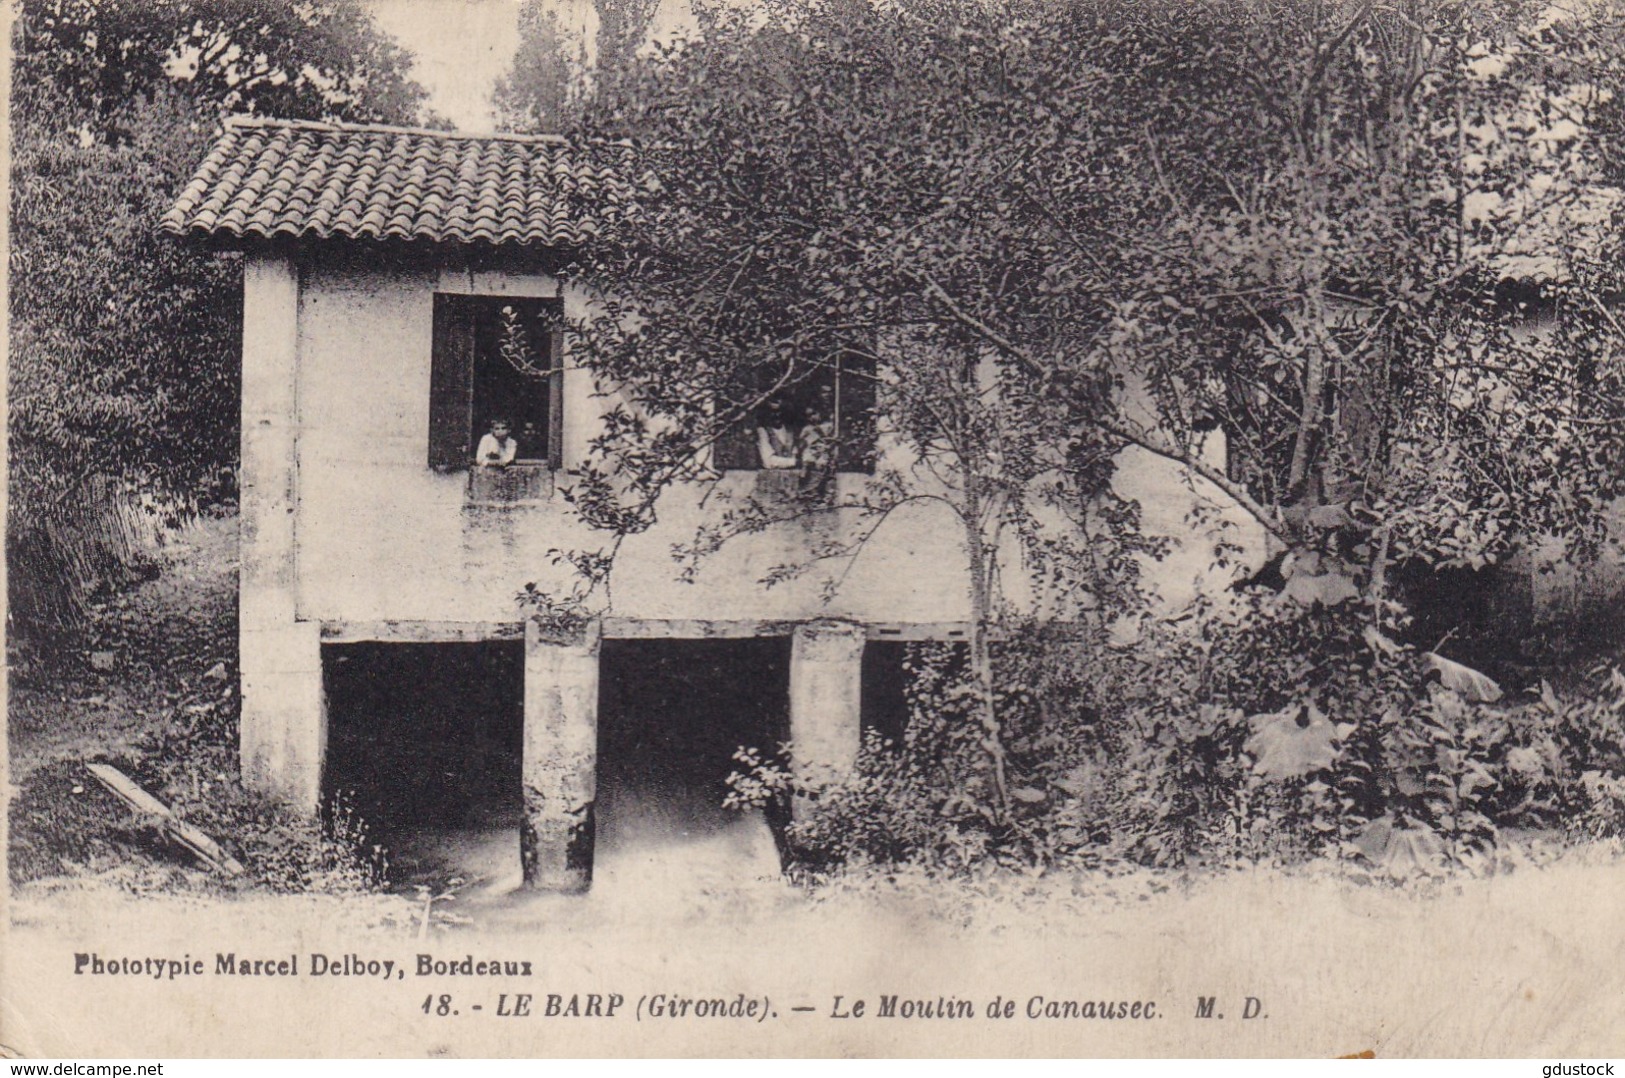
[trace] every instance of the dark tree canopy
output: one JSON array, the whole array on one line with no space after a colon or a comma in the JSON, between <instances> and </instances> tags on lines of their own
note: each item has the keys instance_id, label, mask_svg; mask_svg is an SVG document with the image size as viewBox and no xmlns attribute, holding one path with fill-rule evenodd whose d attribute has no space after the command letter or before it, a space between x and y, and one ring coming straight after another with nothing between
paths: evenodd
<instances>
[{"instance_id":1,"label":"dark tree canopy","mask_svg":"<svg viewBox=\"0 0 1625 1078\"><path fill-rule=\"evenodd\" d=\"M414 119L424 92L405 77L406 54L376 30L358 3L30 1L22 5L16 29L11 281L13 516L26 516L39 500L71 496L80 481L97 472L159 488L184 500L235 459L236 370L240 353L240 274L233 263L160 235L156 221L201 158L223 113L254 112L290 117L402 121Z\"/></svg>"},{"instance_id":2,"label":"dark tree canopy","mask_svg":"<svg viewBox=\"0 0 1625 1078\"><path fill-rule=\"evenodd\" d=\"M647 39L651 25L661 6L661 0L593 0L600 21L596 37L597 64L601 69L614 70L623 68L632 62Z\"/></svg>"},{"instance_id":3,"label":"dark tree canopy","mask_svg":"<svg viewBox=\"0 0 1625 1078\"><path fill-rule=\"evenodd\" d=\"M596 358L703 439L708 416L683 403L739 383L735 371L903 330L927 353L976 355L999 363L1004 400L1030 400L1028 446L1070 446L1068 460L1100 471L1103 451L1129 442L1199 471L1286 543L1314 547L1339 528L1370 533L1357 559L1411 558L1473 567L1506 555L1512 536L1547 533L1592 543L1622 474L1621 257L1625 11L1609 0L1564 15L1537 4L1326 4L1144 5L1109 1L987 6L928 0L881 5L833 0L753 11L707 9L694 40L643 58L590 102L595 131L637 138L659 182L601 265L650 316L639 336L693 357L681 373L647 369L634 352L602 347ZM894 419L927 444L931 414L902 398L927 380L900 378ZM1199 447L1214 428L1228 435L1228 464L1204 469ZM1508 287L1539 293L1540 310L1508 308ZM1006 422L1000 465L1021 460Z\"/></svg>"},{"instance_id":4,"label":"dark tree canopy","mask_svg":"<svg viewBox=\"0 0 1625 1078\"><path fill-rule=\"evenodd\" d=\"M958 0L819 0L757 8L705 6L693 39L637 55L584 99L587 131L636 140L649 173L639 203L586 267L622 299L581 330L579 356L626 396L597 443L602 462L574 491L586 514L617 534L645 527L666 483L708 477L707 449L773 392L815 377L841 354L871 354L887 433L911 448L916 475L879 470L855 511L879 518L927 485L964 523L976 619L998 618L1001 534L1021 536L1031 570L1119 611L1134 601L1134 553L1145 549L1133 505L1113 499L1113 459L1128 446L1176 464L1293 551L1291 595L1313 605L1381 599L1392 562L1478 567L1508 556L1523 537L1555 536L1593 550L1625 470L1625 356L1621 100L1625 100L1625 8L1606 0L1563 14L1540 4L1330 3L1147 4L1098 0L990 5ZM712 554L733 531L763 527L772 513L750 506L684 553ZM1498 300L1508 283L1554 301L1523 311ZM1084 540L1058 538L1054 514L1070 517ZM981 717L991 743L1000 735L989 693ZM1215 430L1229 443L1226 461L1205 453Z\"/></svg>"}]
</instances>

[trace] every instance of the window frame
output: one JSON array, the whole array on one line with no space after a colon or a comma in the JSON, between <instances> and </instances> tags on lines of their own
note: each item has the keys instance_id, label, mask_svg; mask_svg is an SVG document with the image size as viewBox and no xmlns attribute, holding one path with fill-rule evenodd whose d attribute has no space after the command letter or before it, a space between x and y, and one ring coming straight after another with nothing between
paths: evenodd
<instances>
[{"instance_id":1,"label":"window frame","mask_svg":"<svg viewBox=\"0 0 1625 1078\"><path fill-rule=\"evenodd\" d=\"M433 297L427 461L430 468L442 472L472 470L479 438L486 432L477 428L475 410L481 360L478 347L480 319L506 305L528 308L538 324L551 325L545 335L547 346L545 457L520 457L505 467L556 470L563 468L564 403L562 299L553 297L435 291Z\"/></svg>"},{"instance_id":2,"label":"window frame","mask_svg":"<svg viewBox=\"0 0 1625 1078\"><path fill-rule=\"evenodd\" d=\"M830 383L834 412L835 474L874 474L878 457L876 414L876 361L872 355L849 349L838 349ZM758 449L754 411L714 440L711 447L711 462L714 470L720 472L802 471L806 468L767 469L761 465ZM867 430L854 438L845 418L853 411L866 417L861 424ZM799 389L813 384L817 375L809 374L790 383L785 389ZM746 458L754 462L747 466L737 462ZM768 373L758 367L756 374Z\"/></svg>"}]
</instances>

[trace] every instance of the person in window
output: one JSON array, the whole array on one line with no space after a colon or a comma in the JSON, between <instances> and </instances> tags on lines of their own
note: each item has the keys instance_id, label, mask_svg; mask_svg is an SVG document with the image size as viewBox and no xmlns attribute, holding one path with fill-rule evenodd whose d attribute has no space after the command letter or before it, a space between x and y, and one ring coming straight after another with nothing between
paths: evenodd
<instances>
[{"instance_id":1,"label":"person in window","mask_svg":"<svg viewBox=\"0 0 1625 1078\"><path fill-rule=\"evenodd\" d=\"M505 417L492 418L490 431L481 438L475 456L476 464L481 467L505 467L513 462L517 453L518 445L517 440L511 436L511 426Z\"/></svg>"},{"instance_id":2,"label":"person in window","mask_svg":"<svg viewBox=\"0 0 1625 1078\"><path fill-rule=\"evenodd\" d=\"M833 463L835 434L833 394L828 387L820 387L815 397L809 405L799 432L798 442L801 466L811 469L828 469Z\"/></svg>"},{"instance_id":3,"label":"person in window","mask_svg":"<svg viewBox=\"0 0 1625 1078\"><path fill-rule=\"evenodd\" d=\"M798 443L799 463L803 471L801 486L802 494L826 494L834 472L835 428L833 403L830 392L826 389L820 392L809 408L799 434Z\"/></svg>"},{"instance_id":4,"label":"person in window","mask_svg":"<svg viewBox=\"0 0 1625 1078\"><path fill-rule=\"evenodd\" d=\"M518 436L520 460L541 460L547 457L547 445L538 424L533 420L526 420Z\"/></svg>"},{"instance_id":5,"label":"person in window","mask_svg":"<svg viewBox=\"0 0 1625 1078\"><path fill-rule=\"evenodd\" d=\"M788 469L798 467L800 462L799 424L791 409L782 401L775 398L763 404L757 415L757 442L762 469Z\"/></svg>"}]
</instances>

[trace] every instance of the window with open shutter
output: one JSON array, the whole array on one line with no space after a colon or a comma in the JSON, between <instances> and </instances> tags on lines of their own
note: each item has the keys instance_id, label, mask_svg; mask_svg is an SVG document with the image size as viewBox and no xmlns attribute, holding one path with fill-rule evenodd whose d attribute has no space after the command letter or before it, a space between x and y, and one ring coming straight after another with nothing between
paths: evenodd
<instances>
[{"instance_id":1,"label":"window with open shutter","mask_svg":"<svg viewBox=\"0 0 1625 1078\"><path fill-rule=\"evenodd\" d=\"M832 365L827 362L805 377L787 385L762 403L756 412L718 438L713 447L713 463L718 470L750 470L787 466L763 460L763 445L772 446L774 437L782 444L774 459L781 461L798 461L802 467L830 466L826 455L832 446L835 472L873 472L875 455L875 381L873 357L843 351ZM732 395L738 401L752 400L777 380L777 371L756 371L755 385ZM772 429L773 435L764 435L763 429Z\"/></svg>"},{"instance_id":2,"label":"window with open shutter","mask_svg":"<svg viewBox=\"0 0 1625 1078\"><path fill-rule=\"evenodd\" d=\"M562 321L559 301L531 298L435 294L428 464L444 470L468 467L480 438L501 422L518 443L514 463L560 467L562 440L562 372L559 366Z\"/></svg>"},{"instance_id":3,"label":"window with open shutter","mask_svg":"<svg viewBox=\"0 0 1625 1078\"><path fill-rule=\"evenodd\" d=\"M719 470L753 470L760 467L757 432L757 418L753 413L728 429L712 444L713 466ZM741 379L742 385L729 395L729 405L736 407L754 400L772 384L772 372L757 369ZM719 400L718 407L724 407Z\"/></svg>"}]
</instances>

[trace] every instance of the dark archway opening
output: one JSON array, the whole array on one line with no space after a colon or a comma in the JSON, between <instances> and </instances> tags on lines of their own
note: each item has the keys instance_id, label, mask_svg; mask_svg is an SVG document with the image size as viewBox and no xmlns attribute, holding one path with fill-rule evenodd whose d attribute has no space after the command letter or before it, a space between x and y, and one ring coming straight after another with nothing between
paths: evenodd
<instances>
[{"instance_id":1,"label":"dark archway opening","mask_svg":"<svg viewBox=\"0 0 1625 1078\"><path fill-rule=\"evenodd\" d=\"M442 888L455 878L470 884L518 881L523 713L523 644L515 640L472 643L363 643L322 646L324 685L327 696L329 741L324 780L324 805L342 797L366 824L370 840L386 847L390 886L403 889L422 884Z\"/></svg>"},{"instance_id":2,"label":"dark archway opening","mask_svg":"<svg viewBox=\"0 0 1625 1078\"><path fill-rule=\"evenodd\" d=\"M708 871L752 863L759 869L773 841L763 816L724 808L728 774L742 768L733 758L739 747L752 747L772 755L788 737L790 641L786 637L714 640L607 640L602 644L595 880L604 870L664 857L680 846L703 851Z\"/></svg>"},{"instance_id":3,"label":"dark archway opening","mask_svg":"<svg viewBox=\"0 0 1625 1078\"><path fill-rule=\"evenodd\" d=\"M866 736L873 732L895 749L903 745L909 718L907 694L909 674L905 667L910 644L900 641L871 640L865 645L861 668L861 713Z\"/></svg>"},{"instance_id":4,"label":"dark archway opening","mask_svg":"<svg viewBox=\"0 0 1625 1078\"><path fill-rule=\"evenodd\" d=\"M1525 649L1534 624L1532 587L1526 566L1495 565L1479 568L1430 566L1415 560L1394 565L1389 576L1392 596L1404 603L1411 620L1399 633L1402 640L1422 650L1435 650L1445 657L1472 667L1500 682L1503 688L1517 693L1528 687Z\"/></svg>"}]
</instances>

